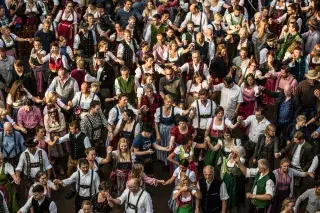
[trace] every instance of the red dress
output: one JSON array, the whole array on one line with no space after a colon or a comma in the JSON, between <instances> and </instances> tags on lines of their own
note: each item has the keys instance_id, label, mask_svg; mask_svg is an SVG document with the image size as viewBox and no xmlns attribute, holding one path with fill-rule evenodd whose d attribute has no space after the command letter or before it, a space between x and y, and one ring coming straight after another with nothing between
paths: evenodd
<instances>
[{"instance_id":1,"label":"red dress","mask_svg":"<svg viewBox=\"0 0 320 213\"><path fill-rule=\"evenodd\" d=\"M153 94L154 100L152 104L149 99L145 96L143 96L141 102L141 106L145 106L150 109L145 113L142 114L142 120L144 123L148 122L154 124L154 115L156 111L156 109L162 106L163 101L160 95L158 94Z\"/></svg>"},{"instance_id":2,"label":"red dress","mask_svg":"<svg viewBox=\"0 0 320 213\"><path fill-rule=\"evenodd\" d=\"M62 18L64 17L64 10L62 10L62 14L60 20L60 21L57 27L58 36L62 36L66 38L67 40L67 45L69 46L73 46L74 34L73 26L74 20L74 12L71 13L66 19ZM70 21L68 20L70 16L72 16L72 20Z\"/></svg>"},{"instance_id":3,"label":"red dress","mask_svg":"<svg viewBox=\"0 0 320 213\"><path fill-rule=\"evenodd\" d=\"M174 126L171 130L170 132L171 136L175 136L175 143L181 145L181 141L188 135L193 135L195 132L195 130L193 126L192 125L188 125L188 130L186 134L182 134L180 131L178 126Z\"/></svg>"}]
</instances>

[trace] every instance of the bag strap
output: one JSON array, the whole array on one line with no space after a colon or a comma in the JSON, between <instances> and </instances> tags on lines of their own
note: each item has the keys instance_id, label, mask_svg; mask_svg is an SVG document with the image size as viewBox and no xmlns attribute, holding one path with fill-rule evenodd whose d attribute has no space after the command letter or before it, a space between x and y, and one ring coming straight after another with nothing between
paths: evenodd
<instances>
[{"instance_id":1,"label":"bag strap","mask_svg":"<svg viewBox=\"0 0 320 213\"><path fill-rule=\"evenodd\" d=\"M200 128L200 111L199 104L199 100L196 100L198 113L198 128Z\"/></svg>"}]
</instances>

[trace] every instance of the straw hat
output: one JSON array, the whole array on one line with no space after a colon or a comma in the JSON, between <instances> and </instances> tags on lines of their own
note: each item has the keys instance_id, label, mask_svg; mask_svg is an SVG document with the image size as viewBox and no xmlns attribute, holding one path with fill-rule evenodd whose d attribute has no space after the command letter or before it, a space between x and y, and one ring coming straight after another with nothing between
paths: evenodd
<instances>
[{"instance_id":1,"label":"straw hat","mask_svg":"<svg viewBox=\"0 0 320 213\"><path fill-rule=\"evenodd\" d=\"M318 79L320 77L319 72L318 72L315 70L309 70L307 74L305 74L305 77L308 79Z\"/></svg>"}]
</instances>

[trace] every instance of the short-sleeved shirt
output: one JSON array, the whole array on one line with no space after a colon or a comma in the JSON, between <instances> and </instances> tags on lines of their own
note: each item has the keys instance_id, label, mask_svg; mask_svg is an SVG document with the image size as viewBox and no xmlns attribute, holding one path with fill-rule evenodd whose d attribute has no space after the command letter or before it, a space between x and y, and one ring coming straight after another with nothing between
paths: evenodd
<instances>
[{"instance_id":1,"label":"short-sleeved shirt","mask_svg":"<svg viewBox=\"0 0 320 213\"><path fill-rule=\"evenodd\" d=\"M140 134L136 136L133 142L133 147L137 149L139 149L139 151L146 151L150 149L152 149L152 144L156 142L155 137L153 135L149 138L144 137L141 133ZM138 159L149 157L149 155L144 155L146 156L136 156L137 160Z\"/></svg>"},{"instance_id":2,"label":"short-sleeved shirt","mask_svg":"<svg viewBox=\"0 0 320 213\"><path fill-rule=\"evenodd\" d=\"M179 144L180 142L181 144L182 139L188 135L193 135L195 132L195 128L193 126L189 125L188 126L188 132L186 134L182 134L180 131L178 126L173 127L170 132L171 136L175 136L175 143Z\"/></svg>"}]
</instances>

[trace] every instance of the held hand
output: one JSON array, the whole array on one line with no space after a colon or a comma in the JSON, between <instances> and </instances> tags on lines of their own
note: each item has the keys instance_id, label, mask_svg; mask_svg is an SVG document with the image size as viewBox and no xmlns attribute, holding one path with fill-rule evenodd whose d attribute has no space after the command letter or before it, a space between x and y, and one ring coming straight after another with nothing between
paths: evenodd
<instances>
[{"instance_id":1,"label":"held hand","mask_svg":"<svg viewBox=\"0 0 320 213\"><path fill-rule=\"evenodd\" d=\"M257 162L255 158L254 157L253 162L255 164Z\"/></svg>"},{"instance_id":2,"label":"held hand","mask_svg":"<svg viewBox=\"0 0 320 213\"><path fill-rule=\"evenodd\" d=\"M187 186L185 186L180 189L181 192L185 192L189 190L187 189L190 187Z\"/></svg>"},{"instance_id":3,"label":"held hand","mask_svg":"<svg viewBox=\"0 0 320 213\"><path fill-rule=\"evenodd\" d=\"M24 128L22 128L21 131L25 134L27 134L27 130Z\"/></svg>"},{"instance_id":4,"label":"held hand","mask_svg":"<svg viewBox=\"0 0 320 213\"><path fill-rule=\"evenodd\" d=\"M320 92L317 88L314 92L314 94L318 99L320 96Z\"/></svg>"},{"instance_id":5,"label":"held hand","mask_svg":"<svg viewBox=\"0 0 320 213\"><path fill-rule=\"evenodd\" d=\"M159 183L163 185L165 182L164 180L157 180L157 183Z\"/></svg>"},{"instance_id":6,"label":"held hand","mask_svg":"<svg viewBox=\"0 0 320 213\"><path fill-rule=\"evenodd\" d=\"M307 173L311 178L315 178L315 176L313 172L309 172Z\"/></svg>"},{"instance_id":7,"label":"held hand","mask_svg":"<svg viewBox=\"0 0 320 213\"><path fill-rule=\"evenodd\" d=\"M171 150L170 146L166 146L168 147L165 147L165 149L167 152L171 151Z\"/></svg>"},{"instance_id":8,"label":"held hand","mask_svg":"<svg viewBox=\"0 0 320 213\"><path fill-rule=\"evenodd\" d=\"M154 152L154 150L153 149L149 149L148 151L147 149L147 154L153 154Z\"/></svg>"},{"instance_id":9,"label":"held hand","mask_svg":"<svg viewBox=\"0 0 320 213\"><path fill-rule=\"evenodd\" d=\"M111 154L113 150L113 147L112 146L108 146L107 149L107 154Z\"/></svg>"},{"instance_id":10,"label":"held hand","mask_svg":"<svg viewBox=\"0 0 320 213\"><path fill-rule=\"evenodd\" d=\"M280 153L276 153L274 154L275 158L279 158L280 157Z\"/></svg>"},{"instance_id":11,"label":"held hand","mask_svg":"<svg viewBox=\"0 0 320 213\"><path fill-rule=\"evenodd\" d=\"M253 194L251 193L246 193L246 198L248 199L252 199L253 198Z\"/></svg>"},{"instance_id":12,"label":"held hand","mask_svg":"<svg viewBox=\"0 0 320 213\"><path fill-rule=\"evenodd\" d=\"M53 183L56 185L60 184L61 180L57 179L55 179L54 178Z\"/></svg>"},{"instance_id":13,"label":"held hand","mask_svg":"<svg viewBox=\"0 0 320 213\"><path fill-rule=\"evenodd\" d=\"M67 105L71 107L73 106L72 101L68 101L68 104Z\"/></svg>"},{"instance_id":14,"label":"held hand","mask_svg":"<svg viewBox=\"0 0 320 213\"><path fill-rule=\"evenodd\" d=\"M16 178L14 178L14 180L15 184L20 185L21 181L21 178L16 176Z\"/></svg>"}]
</instances>

